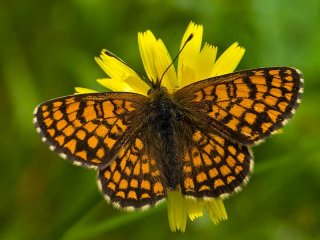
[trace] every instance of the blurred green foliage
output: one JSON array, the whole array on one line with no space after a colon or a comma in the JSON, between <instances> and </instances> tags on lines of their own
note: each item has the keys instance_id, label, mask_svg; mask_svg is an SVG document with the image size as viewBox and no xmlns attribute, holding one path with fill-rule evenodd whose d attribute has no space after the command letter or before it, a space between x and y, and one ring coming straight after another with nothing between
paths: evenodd
<instances>
[{"instance_id":1,"label":"blurred green foliage","mask_svg":"<svg viewBox=\"0 0 320 240\"><path fill-rule=\"evenodd\" d=\"M0 208L0 239L241 239L320 239L320 120L319 102L320 77L320 2L312 0L245 0L241 1L223 0L203 0L199 1L183 0L118 1L104 0L61 0L51 1L29 0L0 1L0 47L1 51L0 76L1 137L0 142L1 153ZM32 113L35 106L45 100L73 93L73 87L80 86L103 90L94 80L105 76L93 59L103 48L107 48L129 63L135 69L143 71L137 44L137 32L151 29L156 36L163 39L172 55L176 54L183 34L191 19L204 26L204 40L218 46L221 52L232 43L236 41L246 48L246 54L238 69L268 66L292 66L301 69L305 76L305 92L301 106L293 120L285 127L284 134L274 136L254 149L256 164L251 180L243 191L225 202L230 219L216 226L206 216L188 224L186 233L170 233L165 204L146 212L123 213L106 204L96 188L94 171L73 166L53 153L41 142L32 125Z\"/></svg>"}]
</instances>

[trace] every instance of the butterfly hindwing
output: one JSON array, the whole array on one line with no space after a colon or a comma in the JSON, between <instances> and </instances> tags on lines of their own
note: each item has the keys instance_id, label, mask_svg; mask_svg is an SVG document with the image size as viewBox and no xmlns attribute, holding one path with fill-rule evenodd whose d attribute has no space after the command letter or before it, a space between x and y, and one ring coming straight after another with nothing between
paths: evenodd
<instances>
[{"instance_id":1,"label":"butterfly hindwing","mask_svg":"<svg viewBox=\"0 0 320 240\"><path fill-rule=\"evenodd\" d=\"M208 197L225 197L234 192L239 190L242 185L247 182L250 173L253 167L253 160L250 152L248 148L231 142L228 140L215 133L205 132L193 127L192 136L192 143L187 148L182 161L181 187L182 193L186 196L190 196L199 198Z\"/></svg>"},{"instance_id":2,"label":"butterfly hindwing","mask_svg":"<svg viewBox=\"0 0 320 240\"><path fill-rule=\"evenodd\" d=\"M141 140L144 138L135 137L125 146L121 148L113 162L108 167L99 170L98 180L98 184L106 199L112 202L116 206L129 210L139 208L144 208L155 204L166 197L166 188L163 182L163 175L160 170L157 160L148 154L146 143Z\"/></svg>"},{"instance_id":3,"label":"butterfly hindwing","mask_svg":"<svg viewBox=\"0 0 320 240\"><path fill-rule=\"evenodd\" d=\"M250 145L262 140L278 129L282 127L292 115L300 102L301 94L303 90L303 80L302 76L298 70L292 68L282 67L275 67L271 68L266 68L247 70L216 77L194 83L179 90L175 93L175 97L187 105L191 103L193 109L199 109L201 113L206 115L208 124L230 140L245 145Z\"/></svg>"},{"instance_id":4,"label":"butterfly hindwing","mask_svg":"<svg viewBox=\"0 0 320 240\"><path fill-rule=\"evenodd\" d=\"M130 93L94 93L92 94L83 94L64 97L47 101L36 108L34 114L34 122L38 131L42 136L42 140L50 145L50 149L56 151L61 156L70 160L75 164L95 168L106 164L113 159L112 157L131 134L130 123L130 119L135 112L138 105L144 102L147 98L141 95Z\"/></svg>"}]
</instances>

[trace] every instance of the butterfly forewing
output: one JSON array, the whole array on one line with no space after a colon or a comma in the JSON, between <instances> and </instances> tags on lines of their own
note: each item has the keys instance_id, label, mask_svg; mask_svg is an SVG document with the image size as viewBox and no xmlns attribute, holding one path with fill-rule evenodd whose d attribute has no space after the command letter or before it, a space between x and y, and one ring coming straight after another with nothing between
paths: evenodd
<instances>
[{"instance_id":1,"label":"butterfly forewing","mask_svg":"<svg viewBox=\"0 0 320 240\"><path fill-rule=\"evenodd\" d=\"M282 67L274 67L248 70L212 78L194 83L176 92L175 97L186 104L198 109L203 114L207 115L207 123L221 134L230 140L245 145L249 145L264 139L276 130L282 127L292 115L299 104L301 95L303 88L303 80L301 75L298 70L292 68Z\"/></svg>"},{"instance_id":2,"label":"butterfly forewing","mask_svg":"<svg viewBox=\"0 0 320 240\"><path fill-rule=\"evenodd\" d=\"M37 130L42 136L42 140L50 145L50 149L56 151L61 156L70 160L79 165L83 165L89 167L95 167L108 165L123 143L129 138L132 133L130 126L130 119L136 111L137 106L148 99L141 95L129 93L100 93L98 94L85 94L68 96L48 101L40 105L35 109L34 120Z\"/></svg>"}]
</instances>

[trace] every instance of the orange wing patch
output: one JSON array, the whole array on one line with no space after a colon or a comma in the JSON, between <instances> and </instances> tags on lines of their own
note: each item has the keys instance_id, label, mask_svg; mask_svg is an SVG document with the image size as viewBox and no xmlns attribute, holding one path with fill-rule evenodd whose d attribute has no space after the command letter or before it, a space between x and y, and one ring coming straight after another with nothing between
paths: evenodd
<instances>
[{"instance_id":1,"label":"orange wing patch","mask_svg":"<svg viewBox=\"0 0 320 240\"><path fill-rule=\"evenodd\" d=\"M193 130L193 144L184 155L181 180L181 188L184 195L196 197L224 197L236 191L240 190L240 188L248 179L249 174L252 170L253 166L253 161L248 148L231 142L216 134L203 133L199 130Z\"/></svg>"},{"instance_id":2,"label":"orange wing patch","mask_svg":"<svg viewBox=\"0 0 320 240\"><path fill-rule=\"evenodd\" d=\"M99 171L98 182L99 186L105 197L108 200L118 207L130 210L131 209L146 207L152 205L166 197L166 189L161 176L157 165L155 159L150 156L146 153L145 145L140 138L136 138L120 150L115 159L109 166Z\"/></svg>"},{"instance_id":3,"label":"orange wing patch","mask_svg":"<svg viewBox=\"0 0 320 240\"><path fill-rule=\"evenodd\" d=\"M51 149L59 153L64 158L71 160L76 164L91 167L96 167L104 163L104 165L110 161L113 152L117 152L123 141L132 133L129 129L128 131L131 113L135 112L138 105L144 102L147 98L141 95L126 93L105 93L103 94L87 94L71 96L49 101L44 103L36 108L34 121L38 132L43 136L43 140L49 144Z\"/></svg>"}]
</instances>

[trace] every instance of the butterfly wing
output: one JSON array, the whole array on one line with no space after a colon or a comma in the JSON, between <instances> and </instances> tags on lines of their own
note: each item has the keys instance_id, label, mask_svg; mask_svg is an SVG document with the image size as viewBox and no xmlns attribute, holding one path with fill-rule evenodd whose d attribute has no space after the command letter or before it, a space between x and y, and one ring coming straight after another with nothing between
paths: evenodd
<instances>
[{"instance_id":1,"label":"butterfly wing","mask_svg":"<svg viewBox=\"0 0 320 240\"><path fill-rule=\"evenodd\" d=\"M241 186L248 181L248 177L253 168L253 159L248 147L234 143L214 132L202 131L195 126L191 129L192 135L192 143L187 146L182 162L183 166L182 167L180 184L183 195L199 198L208 197L226 197L232 193L240 190Z\"/></svg>"},{"instance_id":2,"label":"butterfly wing","mask_svg":"<svg viewBox=\"0 0 320 240\"><path fill-rule=\"evenodd\" d=\"M234 142L245 145L250 145L262 140L278 129L282 127L292 115L300 102L301 94L303 91L303 80L302 76L298 70L292 68L282 67L274 67L272 68L265 68L248 70L229 74L200 81L185 87L177 91L174 96L183 105L189 107L187 111L191 110L191 114L201 116L205 115L206 119L198 119L198 121L204 121L223 136Z\"/></svg>"},{"instance_id":3,"label":"butterfly wing","mask_svg":"<svg viewBox=\"0 0 320 240\"><path fill-rule=\"evenodd\" d=\"M34 112L34 124L36 125L37 131L42 137L43 141L50 145L50 149L60 154L61 157L71 160L75 164L94 168L106 166L111 162L116 154L133 133L133 129L137 128L137 126L132 126L132 120L139 112L140 107L147 99L145 96L132 93L119 93L111 92L109 93L101 93L74 95L50 100L38 106Z\"/></svg>"},{"instance_id":4,"label":"butterfly wing","mask_svg":"<svg viewBox=\"0 0 320 240\"><path fill-rule=\"evenodd\" d=\"M136 136L138 137L133 138L120 150L115 159L109 166L103 169L100 169L98 177L98 184L106 199L112 202L116 207L120 207L124 209L131 210L138 208L145 208L158 202L166 197L166 190L161 172L158 164L155 158L151 156L147 148L147 143L142 141L144 138Z\"/></svg>"}]
</instances>

